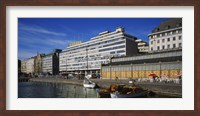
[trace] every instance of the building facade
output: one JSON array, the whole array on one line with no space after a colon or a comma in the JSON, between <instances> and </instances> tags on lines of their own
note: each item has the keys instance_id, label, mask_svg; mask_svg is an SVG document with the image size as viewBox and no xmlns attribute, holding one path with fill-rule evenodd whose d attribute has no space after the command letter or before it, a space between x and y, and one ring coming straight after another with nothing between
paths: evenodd
<instances>
[{"instance_id":1,"label":"building facade","mask_svg":"<svg viewBox=\"0 0 200 116\"><path fill-rule=\"evenodd\" d=\"M149 51L149 47L147 42L146 42L141 39L137 39L136 41L138 46L139 53L147 53Z\"/></svg>"},{"instance_id":2,"label":"building facade","mask_svg":"<svg viewBox=\"0 0 200 116\"><path fill-rule=\"evenodd\" d=\"M99 35L90 39L90 41L84 42L77 42L74 44L70 45L61 53L60 54L60 61L59 59L60 67L60 71L61 73L66 72L73 72L77 71L77 72L86 74L87 73L98 73L100 72L101 64L105 64L109 63L111 58L113 57L124 56L129 56L133 55L138 54L138 51L137 44L135 41L137 38L126 33L125 34L124 28L120 27L115 29L116 30L112 32L106 31L99 33Z\"/></svg>"},{"instance_id":3,"label":"building facade","mask_svg":"<svg viewBox=\"0 0 200 116\"><path fill-rule=\"evenodd\" d=\"M30 73L34 73L34 57L24 60L21 61L21 72L24 73L29 74Z\"/></svg>"},{"instance_id":4,"label":"building facade","mask_svg":"<svg viewBox=\"0 0 200 116\"><path fill-rule=\"evenodd\" d=\"M161 24L153 30L152 31L148 36L149 38L149 51L156 51L165 50L174 49L178 49L182 48L182 19L180 18L175 18L171 19L161 22Z\"/></svg>"},{"instance_id":5,"label":"building facade","mask_svg":"<svg viewBox=\"0 0 200 116\"><path fill-rule=\"evenodd\" d=\"M42 73L45 73L55 75L59 74L59 53L63 50L57 49L56 49L51 53L47 54L42 57Z\"/></svg>"},{"instance_id":6,"label":"building facade","mask_svg":"<svg viewBox=\"0 0 200 116\"><path fill-rule=\"evenodd\" d=\"M149 53L145 55L141 55L128 57L114 58L111 61L111 63L102 65L101 72L101 77L105 79L115 79L116 77L121 78L145 78L149 77L149 74L153 73L157 75L159 77L165 77L174 78L182 74L182 50L172 50L174 51L170 51Z\"/></svg>"},{"instance_id":7,"label":"building facade","mask_svg":"<svg viewBox=\"0 0 200 116\"><path fill-rule=\"evenodd\" d=\"M21 71L22 73L26 73L26 60L22 60L21 63Z\"/></svg>"},{"instance_id":8,"label":"building facade","mask_svg":"<svg viewBox=\"0 0 200 116\"><path fill-rule=\"evenodd\" d=\"M37 75L38 74L42 73L42 57L45 55L43 54L39 54L38 52L36 57L35 55L34 66L34 71Z\"/></svg>"}]
</instances>

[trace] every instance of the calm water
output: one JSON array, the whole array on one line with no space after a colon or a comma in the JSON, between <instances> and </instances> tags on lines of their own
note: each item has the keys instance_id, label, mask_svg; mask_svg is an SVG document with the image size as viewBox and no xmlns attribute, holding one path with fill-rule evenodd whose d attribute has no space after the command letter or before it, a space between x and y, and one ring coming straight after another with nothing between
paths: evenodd
<instances>
[{"instance_id":1,"label":"calm water","mask_svg":"<svg viewBox=\"0 0 200 116\"><path fill-rule=\"evenodd\" d=\"M87 89L82 86L73 85L65 84L46 83L33 82L19 82L18 85L18 98L97 98L98 95L97 94L98 89ZM154 96L150 97L152 98L171 98L170 96L156 95Z\"/></svg>"},{"instance_id":2,"label":"calm water","mask_svg":"<svg viewBox=\"0 0 200 116\"><path fill-rule=\"evenodd\" d=\"M65 84L46 83L27 82L22 82L18 83L18 98L97 98L97 90L95 89L88 89L84 88L81 86Z\"/></svg>"}]
</instances>

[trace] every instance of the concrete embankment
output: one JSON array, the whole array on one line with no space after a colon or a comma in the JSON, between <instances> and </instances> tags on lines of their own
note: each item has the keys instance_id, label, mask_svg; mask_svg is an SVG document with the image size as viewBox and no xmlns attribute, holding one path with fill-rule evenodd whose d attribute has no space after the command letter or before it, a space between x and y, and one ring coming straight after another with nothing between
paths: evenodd
<instances>
[{"instance_id":1,"label":"concrete embankment","mask_svg":"<svg viewBox=\"0 0 200 116\"><path fill-rule=\"evenodd\" d=\"M182 97L182 88L181 84L167 83L158 83L142 82L135 82L135 84L140 86L145 89L147 89L159 94L164 95L175 97ZM42 82L57 83L61 83L77 85L83 85L83 80L70 80L58 78L32 78L28 81L35 82ZM100 88L109 88L111 84L128 84L128 80L121 80L121 79L117 81L108 79L92 79L92 81L96 83Z\"/></svg>"},{"instance_id":2,"label":"concrete embankment","mask_svg":"<svg viewBox=\"0 0 200 116\"><path fill-rule=\"evenodd\" d=\"M83 85L83 80L70 80L58 78L32 78L28 81L33 82L39 82L54 83L61 83L68 84L79 85Z\"/></svg>"}]
</instances>

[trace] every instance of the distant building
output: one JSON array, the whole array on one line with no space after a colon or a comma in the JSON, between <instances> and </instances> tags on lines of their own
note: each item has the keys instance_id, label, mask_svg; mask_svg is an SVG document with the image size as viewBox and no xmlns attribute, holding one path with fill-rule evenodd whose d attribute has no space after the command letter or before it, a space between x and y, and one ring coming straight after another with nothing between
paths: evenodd
<instances>
[{"instance_id":1,"label":"distant building","mask_svg":"<svg viewBox=\"0 0 200 116\"><path fill-rule=\"evenodd\" d=\"M34 73L34 57L31 57L31 58L21 61L21 72L24 73L29 74L30 73Z\"/></svg>"},{"instance_id":2,"label":"distant building","mask_svg":"<svg viewBox=\"0 0 200 116\"><path fill-rule=\"evenodd\" d=\"M34 57L33 57L29 59L28 59L26 63L27 74L28 73L34 73Z\"/></svg>"},{"instance_id":3,"label":"distant building","mask_svg":"<svg viewBox=\"0 0 200 116\"><path fill-rule=\"evenodd\" d=\"M98 36L91 38L89 41L85 42L78 42L74 43L66 48L63 52L60 53L60 71L61 73L66 72L77 72L86 74L89 73L98 73L100 72L101 64L105 64L109 63L111 58L113 57L124 56L129 56L133 55L138 54L138 46L136 42L135 42L137 38L129 34L125 33L125 32L124 28L120 27L115 29L117 30L112 32L108 31L101 32Z\"/></svg>"},{"instance_id":4,"label":"distant building","mask_svg":"<svg viewBox=\"0 0 200 116\"><path fill-rule=\"evenodd\" d=\"M26 69L26 60L22 60L21 63L21 71L22 73L26 73L27 72Z\"/></svg>"},{"instance_id":5,"label":"distant building","mask_svg":"<svg viewBox=\"0 0 200 116\"><path fill-rule=\"evenodd\" d=\"M47 73L50 74L55 75L59 74L59 53L63 50L57 49L56 49L51 53L47 54L42 57L42 71L43 73Z\"/></svg>"},{"instance_id":6,"label":"distant building","mask_svg":"<svg viewBox=\"0 0 200 116\"><path fill-rule=\"evenodd\" d=\"M21 60L18 59L18 74L21 73Z\"/></svg>"},{"instance_id":7,"label":"distant building","mask_svg":"<svg viewBox=\"0 0 200 116\"><path fill-rule=\"evenodd\" d=\"M181 49L182 47L182 19L180 18L175 18L171 19L161 22L160 25L153 30L152 31L148 36L149 38L149 51L158 51L162 50L177 49Z\"/></svg>"},{"instance_id":8,"label":"distant building","mask_svg":"<svg viewBox=\"0 0 200 116\"><path fill-rule=\"evenodd\" d=\"M34 72L37 74L42 73L42 57L46 54L39 54L38 52L36 57L35 55L34 66Z\"/></svg>"},{"instance_id":9,"label":"distant building","mask_svg":"<svg viewBox=\"0 0 200 116\"><path fill-rule=\"evenodd\" d=\"M148 43L140 39L138 39L136 40L138 47L139 53L145 53L149 51L149 48Z\"/></svg>"}]
</instances>

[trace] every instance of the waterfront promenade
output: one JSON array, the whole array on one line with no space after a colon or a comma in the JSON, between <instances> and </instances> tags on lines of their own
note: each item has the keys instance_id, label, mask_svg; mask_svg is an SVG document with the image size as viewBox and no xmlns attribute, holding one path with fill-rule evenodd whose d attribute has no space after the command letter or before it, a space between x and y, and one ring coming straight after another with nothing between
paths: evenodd
<instances>
[{"instance_id":1,"label":"waterfront promenade","mask_svg":"<svg viewBox=\"0 0 200 116\"><path fill-rule=\"evenodd\" d=\"M172 96L177 97L182 97L182 85L180 84L170 83L166 83L148 82L134 82L134 84L141 86L141 87L152 91L159 94ZM46 77L48 78L32 78L28 81L34 82L38 82L53 83L58 83L69 84L82 86L83 84L83 80L74 79L70 79L54 78L50 78ZM90 79L94 82L101 88L109 88L111 84L128 84L129 79L120 79L116 80L112 79Z\"/></svg>"}]
</instances>

